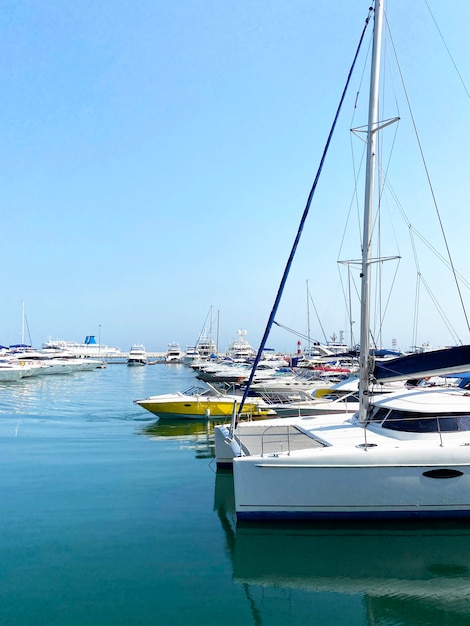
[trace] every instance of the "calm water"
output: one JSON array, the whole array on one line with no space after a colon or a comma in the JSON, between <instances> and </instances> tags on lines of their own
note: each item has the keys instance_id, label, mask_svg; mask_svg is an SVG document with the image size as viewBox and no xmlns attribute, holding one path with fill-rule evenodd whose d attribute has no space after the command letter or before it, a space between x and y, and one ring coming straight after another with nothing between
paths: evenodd
<instances>
[{"instance_id":1,"label":"calm water","mask_svg":"<svg viewBox=\"0 0 470 626\"><path fill-rule=\"evenodd\" d=\"M412 526L235 526L231 474L214 472L212 429L205 424L162 425L131 401L157 393L184 389L195 381L191 371L181 366L156 365L138 369L113 364L106 369L72 375L39 378L0 386L0 569L0 624L9 626L156 625L261 626L294 624L391 626L396 625L453 625L470 623L470 527L438 525L417 528Z\"/></svg>"}]
</instances>

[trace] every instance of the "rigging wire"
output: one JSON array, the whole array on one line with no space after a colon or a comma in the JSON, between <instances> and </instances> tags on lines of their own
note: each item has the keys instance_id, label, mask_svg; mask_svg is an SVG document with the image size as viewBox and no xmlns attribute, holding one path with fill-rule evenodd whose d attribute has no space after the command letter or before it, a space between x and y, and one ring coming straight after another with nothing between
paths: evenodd
<instances>
[{"instance_id":1,"label":"rigging wire","mask_svg":"<svg viewBox=\"0 0 470 626\"><path fill-rule=\"evenodd\" d=\"M396 90L394 86L393 78L394 74L390 71L386 75L391 77L392 82L396 114L393 120L394 133L393 133L387 161L384 162L385 133L377 133L377 153L378 199L374 227L377 231L377 250L376 255L379 260L382 256L382 243L383 219L385 211L383 207L386 196L385 191L388 175L397 138L400 118L400 109ZM375 282L377 294L375 301L376 305L375 315L379 347L384 347L383 340L383 329L386 312L390 303L393 289L398 273L399 265L398 261L390 288L388 290L388 296L384 305L383 300L384 291L382 287L384 283L383 279L384 267L383 262L377 264L376 269L377 280ZM385 38L383 56L384 64L391 65L388 50L388 40ZM385 95L386 83L382 81L382 112L381 119L385 119L384 107L386 99ZM398 250L398 260L400 256L398 241L395 232L394 237Z\"/></svg>"},{"instance_id":2,"label":"rigging wire","mask_svg":"<svg viewBox=\"0 0 470 626\"><path fill-rule=\"evenodd\" d=\"M369 7L367 16L358 44L336 112L323 152L320 162L313 184L309 193L307 201L298 229L297 234L288 259L275 300L269 319L248 380L239 407L239 414L241 414L245 401L248 395L255 372L263 351L277 311L285 285L293 260L313 198L326 157L341 109L351 80L352 75L373 10L373 8Z\"/></svg>"},{"instance_id":3,"label":"rigging wire","mask_svg":"<svg viewBox=\"0 0 470 626\"><path fill-rule=\"evenodd\" d=\"M436 27L438 33L442 41L456 72L463 87L468 97L470 98L470 93L461 74L449 49L435 18L427 1L424 0L425 4Z\"/></svg>"},{"instance_id":4,"label":"rigging wire","mask_svg":"<svg viewBox=\"0 0 470 626\"><path fill-rule=\"evenodd\" d=\"M462 345L462 342L456 334L451 325L449 320L442 307L437 300L437 299L429 287L429 286L422 275L420 275L420 280L424 286L429 296L433 302L439 312L444 323L452 336L455 343Z\"/></svg>"},{"instance_id":5,"label":"rigging wire","mask_svg":"<svg viewBox=\"0 0 470 626\"><path fill-rule=\"evenodd\" d=\"M433 202L441 232L444 242L449 262L456 286L465 320L467 325L467 328L470 332L470 324L463 298L460 286L447 239L433 186L431 180L429 171L420 138L411 106L403 75L394 44L389 28L390 39L396 60L397 66L409 112L411 121L414 131L418 146Z\"/></svg>"},{"instance_id":6,"label":"rigging wire","mask_svg":"<svg viewBox=\"0 0 470 626\"><path fill-rule=\"evenodd\" d=\"M417 283L416 290L418 288L421 275L422 277L415 239L419 239L424 246L449 270L453 271L452 266L448 259L427 240L422 233L417 230L415 226L412 225L389 180L386 181L388 192L393 199L399 211L407 226L411 243L417 279ZM418 330L417 325L420 302L419 293L416 292L415 298L414 315L412 338L412 345L417 346L417 334ZM470 290L470 282L459 272L455 269L455 275L460 279L460 284ZM454 328L451 333L455 338L456 332ZM436 301L435 297L431 297L434 303ZM439 307L436 308L440 314ZM460 339L457 343L462 343Z\"/></svg>"},{"instance_id":7,"label":"rigging wire","mask_svg":"<svg viewBox=\"0 0 470 626\"><path fill-rule=\"evenodd\" d=\"M420 265L416 247L416 243L411 230L409 229L412 249L416 270L415 300L415 305L413 322L412 343L413 347L417 345L418 320L419 316L420 282L421 271L420 270Z\"/></svg>"},{"instance_id":8,"label":"rigging wire","mask_svg":"<svg viewBox=\"0 0 470 626\"><path fill-rule=\"evenodd\" d=\"M460 298L461 305L468 325L468 320L460 289L462 285L470 289L470 284L462 274L458 272L454 266L444 231L437 204L431 184L418 135L416 126L414 125L415 134L418 139L418 144L421 151L421 157L424 164L425 162L425 170L436 210L439 220L441 230L447 249L448 258L443 257L441 253L436 250L416 228L412 226L397 198L397 197L391 186L386 172L389 170L389 164L385 165L378 164L379 171L383 183L379 187L379 206L382 206L382 197L386 186L388 188L408 226L410 237L415 233L416 237L420 239L429 250L452 272ZM422 284L422 276L417 259L417 255L415 242L413 241L413 251L417 273L417 279L414 320L413 331L413 344L416 345L418 311L420 298L419 293L419 285ZM427 6L429 11L450 58L467 94L470 95L442 34L428 5ZM414 123L409 99L404 86L404 80L397 59L396 64L399 70L399 75L405 94L412 121ZM376 313L380 322L380 326L378 332L380 338L382 325L385 317L383 313ZM340 249L343 247L345 236L350 218L349 213L343 234ZM391 35L387 40L391 42L390 49L393 53L396 60L397 55ZM390 154L390 159L395 143L398 130L397 125L392 143ZM358 174L354 159L354 150L353 153L353 160L355 179L357 182ZM398 116L400 116L398 99L395 95L395 102ZM443 317L442 308L436 304L436 308L440 316ZM350 206L357 197L357 184L356 182L353 199ZM340 278L343 289L343 296L345 291L343 279L340 271ZM380 221L376 221L373 228L380 228ZM356 129L352 128L353 133L359 135L360 129ZM430 294L433 304L437 302L436 297ZM354 116L359 96L359 91L356 97L356 104L354 108ZM389 75L393 83L394 73L390 71ZM378 146L379 158L382 152L382 146ZM456 336L455 329L450 330L452 337ZM376 268L377 273L381 273L381 265ZM445 323L448 328L450 323L446 316ZM395 282L396 278L396 271L392 283L392 287ZM379 302L378 306L379 312L383 308ZM399 249L398 241L395 235L395 240ZM396 88L394 88L392 93L396 93ZM380 251L376 254L380 258ZM388 52L386 51L386 56L388 60ZM429 285L426 290L430 292ZM377 284L382 284L379 280ZM387 303L385 308L389 308ZM360 163L362 163L362 157Z\"/></svg>"},{"instance_id":9,"label":"rigging wire","mask_svg":"<svg viewBox=\"0 0 470 626\"><path fill-rule=\"evenodd\" d=\"M282 329L308 342L309 336L296 330L289 327L278 322L274 321L273 324ZM312 339L310 335L310 340L314 345L316 344L320 344L321 342L315 339Z\"/></svg>"},{"instance_id":10,"label":"rigging wire","mask_svg":"<svg viewBox=\"0 0 470 626\"><path fill-rule=\"evenodd\" d=\"M24 317L26 327L29 340L29 345L32 345L31 335L29 327L29 323L28 322L27 317L25 314Z\"/></svg>"},{"instance_id":11,"label":"rigging wire","mask_svg":"<svg viewBox=\"0 0 470 626\"><path fill-rule=\"evenodd\" d=\"M348 303L347 310L347 314L350 330L350 341L349 343L351 348L357 344L354 339L353 326L356 323L352 316L352 312L351 281L353 286L357 302L360 302L360 294L354 277L350 270L350 267L355 265L353 261L339 261L337 265L346 265L348 268L348 281L347 296L346 293L346 288L341 271L339 271L339 278L344 300Z\"/></svg>"},{"instance_id":12,"label":"rigging wire","mask_svg":"<svg viewBox=\"0 0 470 626\"><path fill-rule=\"evenodd\" d=\"M318 311L312 298L311 294L309 294L310 301L313 306L317 319L318 322L324 338L325 339L325 343L327 343L327 337L320 318Z\"/></svg>"}]
</instances>

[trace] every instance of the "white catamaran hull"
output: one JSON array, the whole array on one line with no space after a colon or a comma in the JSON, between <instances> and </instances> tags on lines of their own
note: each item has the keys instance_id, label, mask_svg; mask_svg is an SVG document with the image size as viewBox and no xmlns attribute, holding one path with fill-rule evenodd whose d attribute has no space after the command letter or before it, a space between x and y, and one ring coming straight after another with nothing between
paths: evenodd
<instances>
[{"instance_id":1,"label":"white catamaran hull","mask_svg":"<svg viewBox=\"0 0 470 626\"><path fill-rule=\"evenodd\" d=\"M424 443L418 452L416 443L401 442L397 447L357 448L347 453L337 447L295 452L289 455L245 456L233 458L236 514L239 519L353 519L384 518L389 519L454 517L470 517L470 473L469 444L458 443L441 446L437 440L433 443Z\"/></svg>"}]
</instances>

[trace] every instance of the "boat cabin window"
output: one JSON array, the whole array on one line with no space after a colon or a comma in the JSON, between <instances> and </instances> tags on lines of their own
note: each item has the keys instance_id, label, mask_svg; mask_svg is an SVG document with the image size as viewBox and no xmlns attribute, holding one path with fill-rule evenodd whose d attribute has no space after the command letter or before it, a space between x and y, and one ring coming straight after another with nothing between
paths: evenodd
<instances>
[{"instance_id":1,"label":"boat cabin window","mask_svg":"<svg viewBox=\"0 0 470 626\"><path fill-rule=\"evenodd\" d=\"M437 432L449 432L470 431L470 413L453 414L443 413L426 415L422 413L396 410L392 410L384 408L378 408L372 413L370 423L380 423L383 428L387 428L391 430L422 433Z\"/></svg>"}]
</instances>

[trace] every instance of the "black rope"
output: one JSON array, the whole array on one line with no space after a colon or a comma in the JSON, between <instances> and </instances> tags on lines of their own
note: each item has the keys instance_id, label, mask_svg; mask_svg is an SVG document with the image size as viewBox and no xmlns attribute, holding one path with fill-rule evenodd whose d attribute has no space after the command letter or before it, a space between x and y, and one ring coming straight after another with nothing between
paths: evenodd
<instances>
[{"instance_id":1,"label":"black rope","mask_svg":"<svg viewBox=\"0 0 470 626\"><path fill-rule=\"evenodd\" d=\"M359 42L341 97L328 137L313 184L310 191L293 246L290 253L282 278L274 304L259 348L237 413L241 414L242 410L250 389L256 369L261 357L275 317L293 260L313 198L329 147L336 125L349 85L352 75L373 10L370 6L369 11Z\"/></svg>"}]
</instances>

